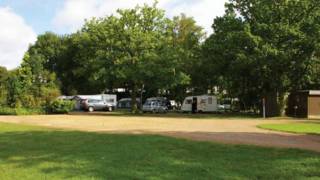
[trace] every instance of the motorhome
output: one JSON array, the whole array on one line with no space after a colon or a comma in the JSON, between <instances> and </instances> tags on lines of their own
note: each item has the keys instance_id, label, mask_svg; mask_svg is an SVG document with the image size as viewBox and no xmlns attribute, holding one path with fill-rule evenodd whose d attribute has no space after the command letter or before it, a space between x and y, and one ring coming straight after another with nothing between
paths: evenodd
<instances>
[{"instance_id":1,"label":"motorhome","mask_svg":"<svg viewBox=\"0 0 320 180\"><path fill-rule=\"evenodd\" d=\"M199 96L192 96L186 97L181 108L181 111L184 112L199 112L197 113L206 112L218 112L218 107L217 98L216 96L206 95L203 95Z\"/></svg>"}]
</instances>

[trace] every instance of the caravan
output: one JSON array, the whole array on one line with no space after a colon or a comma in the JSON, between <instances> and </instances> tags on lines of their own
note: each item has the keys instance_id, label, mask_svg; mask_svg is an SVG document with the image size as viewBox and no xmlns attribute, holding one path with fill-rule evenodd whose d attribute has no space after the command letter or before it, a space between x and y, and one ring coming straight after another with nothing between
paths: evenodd
<instances>
[{"instance_id":1,"label":"caravan","mask_svg":"<svg viewBox=\"0 0 320 180\"><path fill-rule=\"evenodd\" d=\"M218 110L217 96L203 95L201 96L192 96L185 98L185 99L181 108L181 111L184 112L200 112L198 113L205 112L217 112Z\"/></svg>"}]
</instances>

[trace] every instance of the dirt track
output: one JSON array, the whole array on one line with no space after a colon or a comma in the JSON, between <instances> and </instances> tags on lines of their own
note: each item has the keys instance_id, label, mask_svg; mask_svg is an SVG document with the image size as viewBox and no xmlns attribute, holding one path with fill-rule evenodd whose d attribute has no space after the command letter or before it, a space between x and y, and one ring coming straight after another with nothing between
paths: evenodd
<instances>
[{"instance_id":1,"label":"dirt track","mask_svg":"<svg viewBox=\"0 0 320 180\"><path fill-rule=\"evenodd\" d=\"M16 117L0 116L0 122L16 123L49 127L95 132L119 133L140 134L156 134L202 141L209 141L234 144L246 144L273 147L296 148L310 150L320 152L320 136L312 135L302 135L287 133L276 132L257 128L256 126L262 124L295 122L294 121L284 120L229 120L201 119L179 118L145 117L126 117L104 116L91 116L70 115L66 116L22 116Z\"/></svg>"}]
</instances>

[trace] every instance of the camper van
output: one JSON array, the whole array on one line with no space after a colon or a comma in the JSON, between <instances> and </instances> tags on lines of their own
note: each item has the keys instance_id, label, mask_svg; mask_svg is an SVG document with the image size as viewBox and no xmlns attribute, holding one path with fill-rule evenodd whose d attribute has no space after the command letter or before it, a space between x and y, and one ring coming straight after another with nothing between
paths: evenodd
<instances>
[{"instance_id":1,"label":"camper van","mask_svg":"<svg viewBox=\"0 0 320 180\"><path fill-rule=\"evenodd\" d=\"M217 96L203 95L201 96L192 96L186 97L181 108L181 111L184 112L192 112L196 113L207 112L217 112L218 110Z\"/></svg>"}]
</instances>

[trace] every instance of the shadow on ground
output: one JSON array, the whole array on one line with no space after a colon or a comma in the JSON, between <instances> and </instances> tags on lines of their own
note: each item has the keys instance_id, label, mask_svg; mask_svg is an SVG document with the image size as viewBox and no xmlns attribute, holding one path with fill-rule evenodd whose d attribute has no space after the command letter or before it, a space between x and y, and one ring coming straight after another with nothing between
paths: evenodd
<instances>
[{"instance_id":1,"label":"shadow on ground","mask_svg":"<svg viewBox=\"0 0 320 180\"><path fill-rule=\"evenodd\" d=\"M248 144L266 147L289 148L295 148L303 150L307 150L314 151L320 153L320 135L302 134L296 134L296 135L281 133L283 134L269 133L256 133L250 132L252 133L244 132L168 132L164 133L159 133L168 136L182 138L191 140L202 141L207 141L224 143L231 144L243 144L248 145Z\"/></svg>"},{"instance_id":2,"label":"shadow on ground","mask_svg":"<svg viewBox=\"0 0 320 180\"><path fill-rule=\"evenodd\" d=\"M230 145L225 145L202 142L195 142L159 136L147 135L114 135L106 134L37 129L29 128L16 130L14 124L7 127L1 127L0 132L0 179L63 179L67 178L84 179L214 179L292 179L296 179L308 177L320 177L320 154L299 150L263 148L250 146Z\"/></svg>"}]
</instances>

